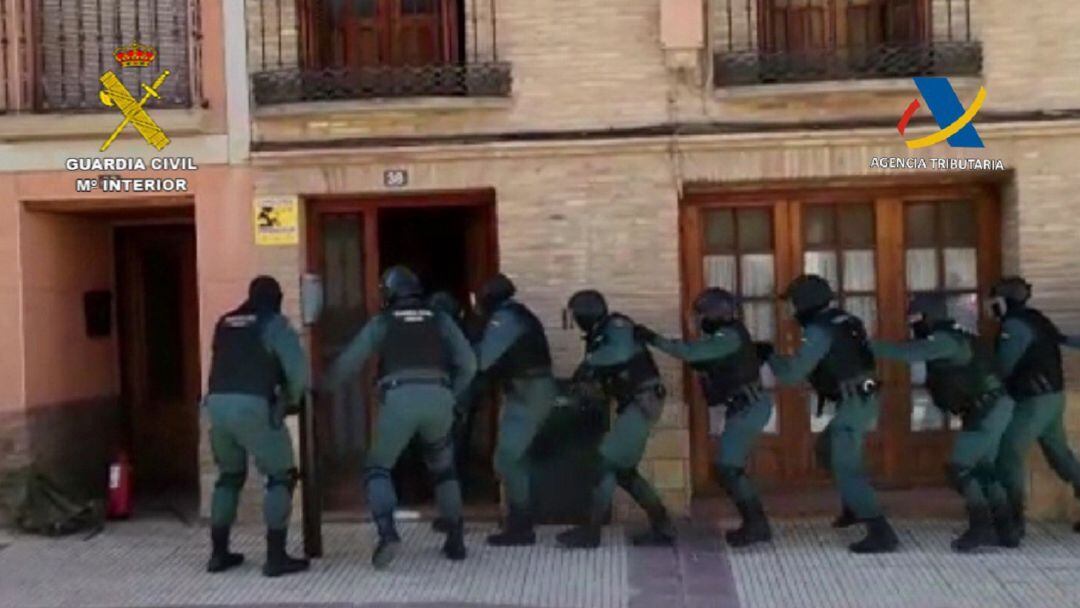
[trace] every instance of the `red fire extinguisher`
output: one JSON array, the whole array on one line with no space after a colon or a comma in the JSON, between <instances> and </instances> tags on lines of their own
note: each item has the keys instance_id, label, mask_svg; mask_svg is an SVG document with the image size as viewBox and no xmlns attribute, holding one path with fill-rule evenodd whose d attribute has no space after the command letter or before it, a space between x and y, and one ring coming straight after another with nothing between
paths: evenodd
<instances>
[{"instance_id":1,"label":"red fire extinguisher","mask_svg":"<svg viewBox=\"0 0 1080 608\"><path fill-rule=\"evenodd\" d=\"M107 516L112 519L122 519L130 516L132 507L132 473L131 464L126 451L121 448L109 466L109 480L107 510Z\"/></svg>"}]
</instances>

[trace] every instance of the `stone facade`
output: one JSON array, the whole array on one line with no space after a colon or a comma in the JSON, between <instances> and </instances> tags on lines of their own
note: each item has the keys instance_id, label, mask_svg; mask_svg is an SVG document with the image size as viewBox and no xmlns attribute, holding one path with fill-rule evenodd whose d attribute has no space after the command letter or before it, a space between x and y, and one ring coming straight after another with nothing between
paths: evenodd
<instances>
[{"instance_id":1,"label":"stone facade","mask_svg":"<svg viewBox=\"0 0 1080 608\"><path fill-rule=\"evenodd\" d=\"M716 0L600 0L593 2L502 0L498 4L498 53L513 65L514 91L508 100L336 102L320 108L254 108L253 131L256 194L369 194L384 191L381 172L388 168L407 168L412 190L429 192L491 187L496 191L500 264L521 286L522 298L537 309L550 334L560 372L568 371L580 355L576 335L561 328L560 311L567 296L580 287L593 286L608 294L616 308L669 334L680 332L679 201L687 184L860 179L911 174L869 168L871 156L909 156L892 126L916 92L909 79L717 88L711 85L711 52L724 50L728 37L725 9L730 4L744 21L747 3ZM985 62L981 77L954 79L953 84L965 105L983 85L990 93L978 128L988 148L972 152L938 146L923 156L1003 159L1009 171L1002 184L1004 271L1024 272L1037 286L1036 301L1068 330L1080 332L1080 310L1073 305L1080 283L1072 269L1071 236L1080 226L1072 217L1069 190L1080 186L1069 163L1080 142L1078 121L1032 122L1026 113L1080 108L1080 90L1073 70L1080 48L1066 33L1077 24L1066 0L1055 0L1022 10L1002 0L971 3L971 36L983 43ZM683 510L690 496L688 419L680 367L661 357L672 398L652 442L642 471L661 487L670 505ZM1043 463L1033 466L1033 508L1043 516L1061 516L1069 504L1062 484L1051 480ZM263 268L291 278L302 269L303 247L260 255ZM526 133L565 133L565 141L498 143L502 136ZM678 127L701 135L640 137L641 129ZM336 151L336 142L380 138L379 147ZM679 24L695 23L695 12L706 14L704 39ZM434 141L445 136L486 138L471 145L448 145ZM691 54L699 47L698 62L664 55L668 48ZM966 30L967 12L952 15L953 31ZM1070 408L1070 433L1076 441L1080 415ZM314 146L318 151L287 151L290 145ZM1070 378L1080 380L1075 360L1070 358ZM249 27L249 47L258 45L257 33ZM394 138L409 138L409 147L395 147ZM930 133L929 127L912 126L912 133ZM947 3L934 1L938 18ZM745 42L757 35L742 29Z\"/></svg>"}]
</instances>

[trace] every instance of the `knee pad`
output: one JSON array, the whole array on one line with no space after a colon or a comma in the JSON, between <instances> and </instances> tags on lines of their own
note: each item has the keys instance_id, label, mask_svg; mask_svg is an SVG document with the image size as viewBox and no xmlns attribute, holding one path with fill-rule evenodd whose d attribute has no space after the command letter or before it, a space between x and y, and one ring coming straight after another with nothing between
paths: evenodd
<instances>
[{"instance_id":1,"label":"knee pad","mask_svg":"<svg viewBox=\"0 0 1080 608\"><path fill-rule=\"evenodd\" d=\"M392 473L390 469L379 467L367 467L364 471L364 480L365 484L369 484L374 481L384 480L392 484Z\"/></svg>"},{"instance_id":2,"label":"knee pad","mask_svg":"<svg viewBox=\"0 0 1080 608\"><path fill-rule=\"evenodd\" d=\"M639 475L636 469L622 469L615 472L616 483L621 487L625 489L630 487L635 482Z\"/></svg>"},{"instance_id":3,"label":"knee pad","mask_svg":"<svg viewBox=\"0 0 1080 608\"><path fill-rule=\"evenodd\" d=\"M449 437L437 442L425 445L424 450L425 462L432 477L433 484L437 486L446 482L456 480L456 473L454 463L454 455Z\"/></svg>"},{"instance_id":4,"label":"knee pad","mask_svg":"<svg viewBox=\"0 0 1080 608\"><path fill-rule=\"evenodd\" d=\"M963 465L953 464L946 465L946 475L949 482L952 487L959 492L963 492L965 487L974 477L974 473L971 468Z\"/></svg>"},{"instance_id":5,"label":"knee pad","mask_svg":"<svg viewBox=\"0 0 1080 608\"><path fill-rule=\"evenodd\" d=\"M268 475L266 481L266 489L269 490L275 487L282 486L291 494L294 490L297 484L299 477L299 471L295 468L290 468L285 471Z\"/></svg>"},{"instance_id":6,"label":"knee pad","mask_svg":"<svg viewBox=\"0 0 1080 608\"><path fill-rule=\"evenodd\" d=\"M734 493L739 480L744 476L744 469L740 467L727 466L721 465L718 470L721 481L726 490L730 493Z\"/></svg>"},{"instance_id":7,"label":"knee pad","mask_svg":"<svg viewBox=\"0 0 1080 608\"><path fill-rule=\"evenodd\" d=\"M220 473L215 485L218 488L240 490L245 483L247 474L246 470L238 472Z\"/></svg>"}]
</instances>

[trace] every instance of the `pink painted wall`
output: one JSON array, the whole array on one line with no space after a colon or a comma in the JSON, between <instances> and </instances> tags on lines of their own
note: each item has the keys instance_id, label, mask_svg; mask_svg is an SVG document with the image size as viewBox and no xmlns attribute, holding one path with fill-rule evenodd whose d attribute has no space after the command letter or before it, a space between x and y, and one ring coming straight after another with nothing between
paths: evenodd
<instances>
[{"instance_id":1,"label":"pink painted wall","mask_svg":"<svg viewBox=\"0 0 1080 608\"><path fill-rule=\"evenodd\" d=\"M119 393L115 330L113 337L92 339L86 336L83 309L83 292L96 289L113 290L113 260L111 227L107 222L65 214L23 212L20 219L21 230L20 249L23 277L22 284L26 374L26 402L32 406L112 396Z\"/></svg>"},{"instance_id":2,"label":"pink painted wall","mask_svg":"<svg viewBox=\"0 0 1080 608\"><path fill-rule=\"evenodd\" d=\"M251 169L236 167L215 167L200 171L195 206L199 284L202 364L204 385L210 360L213 330L218 317L235 307L246 297L247 287L257 269L257 255L253 232L253 175Z\"/></svg>"},{"instance_id":3,"label":"pink painted wall","mask_svg":"<svg viewBox=\"0 0 1080 608\"><path fill-rule=\"evenodd\" d=\"M0 415L21 411L25 405L23 390L22 311L20 303L19 251L18 246L19 215L16 200L15 180L13 176L0 174L0 338L7 347L0 350Z\"/></svg>"}]
</instances>

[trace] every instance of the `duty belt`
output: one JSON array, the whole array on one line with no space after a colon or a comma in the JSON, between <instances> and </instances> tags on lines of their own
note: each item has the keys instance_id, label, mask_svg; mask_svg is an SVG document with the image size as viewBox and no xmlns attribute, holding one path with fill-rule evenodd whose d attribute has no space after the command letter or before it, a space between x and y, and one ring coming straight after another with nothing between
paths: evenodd
<instances>
[{"instance_id":1,"label":"duty belt","mask_svg":"<svg viewBox=\"0 0 1080 608\"><path fill-rule=\"evenodd\" d=\"M388 390L408 385L436 385L448 388L452 386L449 379L444 377L440 378L430 377L407 377L403 378L384 379L379 381L377 385L380 390Z\"/></svg>"},{"instance_id":2,"label":"duty belt","mask_svg":"<svg viewBox=\"0 0 1080 608\"><path fill-rule=\"evenodd\" d=\"M552 375L550 367L536 367L521 371L521 372L514 374L513 379L531 379L547 377Z\"/></svg>"},{"instance_id":3,"label":"duty belt","mask_svg":"<svg viewBox=\"0 0 1080 608\"><path fill-rule=\"evenodd\" d=\"M972 401L971 412L980 412L991 406L1001 397L1007 393L1003 387L999 387L985 392L976 397Z\"/></svg>"},{"instance_id":4,"label":"duty belt","mask_svg":"<svg viewBox=\"0 0 1080 608\"><path fill-rule=\"evenodd\" d=\"M751 383L741 387L725 399L713 404L709 404L712 406L723 406L733 412L738 411L756 402L762 397L764 390L760 383Z\"/></svg>"},{"instance_id":5,"label":"duty belt","mask_svg":"<svg viewBox=\"0 0 1080 608\"><path fill-rule=\"evenodd\" d=\"M847 399L872 396L878 392L880 386L877 380L873 378L863 378L858 380L851 380L840 383L840 395L842 400Z\"/></svg>"}]
</instances>

